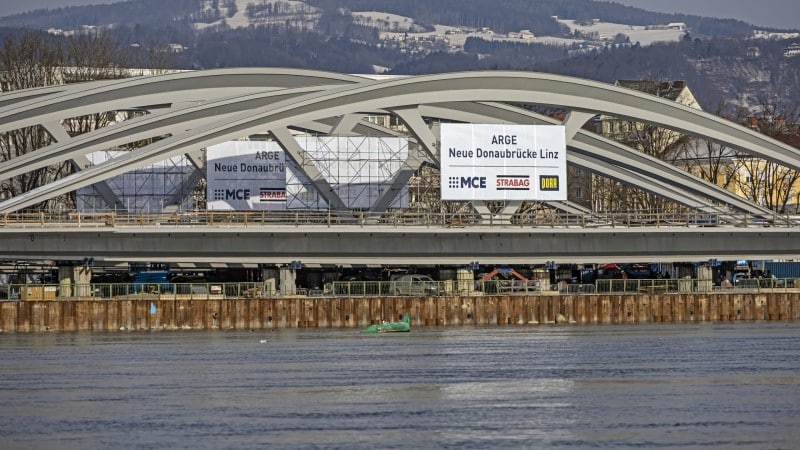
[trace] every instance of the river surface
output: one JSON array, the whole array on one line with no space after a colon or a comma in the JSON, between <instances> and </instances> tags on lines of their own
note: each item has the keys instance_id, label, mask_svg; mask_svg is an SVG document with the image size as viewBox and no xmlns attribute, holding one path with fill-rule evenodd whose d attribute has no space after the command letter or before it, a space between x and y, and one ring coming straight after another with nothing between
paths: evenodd
<instances>
[{"instance_id":1,"label":"river surface","mask_svg":"<svg viewBox=\"0 0 800 450\"><path fill-rule=\"evenodd\" d=\"M315 448L467 448L702 448L783 449L800 448L800 322L680 325L417 328L410 333L364 335L355 330L196 331L192 332L0 334L0 449Z\"/></svg>"}]
</instances>

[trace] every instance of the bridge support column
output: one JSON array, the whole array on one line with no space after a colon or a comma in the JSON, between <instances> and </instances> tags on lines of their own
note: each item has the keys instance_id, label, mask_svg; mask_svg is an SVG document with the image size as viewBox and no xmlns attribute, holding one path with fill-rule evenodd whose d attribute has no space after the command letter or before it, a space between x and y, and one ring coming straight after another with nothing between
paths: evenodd
<instances>
[{"instance_id":1,"label":"bridge support column","mask_svg":"<svg viewBox=\"0 0 800 450\"><path fill-rule=\"evenodd\" d=\"M278 284L281 275L279 270L275 268L267 268L261 267L261 273L264 286L264 293L269 296L274 296L277 290Z\"/></svg>"},{"instance_id":2,"label":"bridge support column","mask_svg":"<svg viewBox=\"0 0 800 450\"><path fill-rule=\"evenodd\" d=\"M72 278L74 266L59 266L58 269L59 287L58 296L66 298L72 296L72 285L73 283Z\"/></svg>"},{"instance_id":3,"label":"bridge support column","mask_svg":"<svg viewBox=\"0 0 800 450\"><path fill-rule=\"evenodd\" d=\"M697 278L698 282L697 291L702 292L711 292L713 289L713 280L712 267L705 265L697 268Z\"/></svg>"},{"instance_id":4,"label":"bridge support column","mask_svg":"<svg viewBox=\"0 0 800 450\"><path fill-rule=\"evenodd\" d=\"M297 291L296 290L296 270L290 267L280 267L280 291L281 295L295 295Z\"/></svg>"},{"instance_id":5,"label":"bridge support column","mask_svg":"<svg viewBox=\"0 0 800 450\"><path fill-rule=\"evenodd\" d=\"M59 277L59 297L86 297L91 295L91 286L92 268L88 266L66 265L62 265L58 267Z\"/></svg>"},{"instance_id":6,"label":"bridge support column","mask_svg":"<svg viewBox=\"0 0 800 450\"><path fill-rule=\"evenodd\" d=\"M73 271L73 279L75 283L75 295L79 297L87 297L92 295L91 282L92 272L92 268L87 266L76 266Z\"/></svg>"},{"instance_id":7,"label":"bridge support column","mask_svg":"<svg viewBox=\"0 0 800 450\"><path fill-rule=\"evenodd\" d=\"M532 278L538 282L539 290L542 291L551 291L550 274L548 269L534 269L533 271Z\"/></svg>"},{"instance_id":8,"label":"bridge support column","mask_svg":"<svg viewBox=\"0 0 800 450\"><path fill-rule=\"evenodd\" d=\"M457 269L457 276L456 293L459 295L471 295L474 291L474 271L469 269Z\"/></svg>"}]
</instances>

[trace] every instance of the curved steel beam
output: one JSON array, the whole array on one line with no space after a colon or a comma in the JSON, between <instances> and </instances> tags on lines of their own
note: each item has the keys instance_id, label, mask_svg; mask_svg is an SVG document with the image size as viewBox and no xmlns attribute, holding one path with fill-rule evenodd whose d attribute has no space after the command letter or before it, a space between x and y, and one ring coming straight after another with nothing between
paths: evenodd
<instances>
[{"instance_id":1,"label":"curved steel beam","mask_svg":"<svg viewBox=\"0 0 800 450\"><path fill-rule=\"evenodd\" d=\"M112 164L104 163L4 202L0 206L0 211L16 210L32 204L41 196L55 196L150 163L182 153L189 149L210 145L265 129L290 126L295 123L359 112L445 102L492 101L556 105L583 112L605 113L650 123L704 137L795 168L800 168L799 153L791 147L715 116L646 94L596 82L554 75L516 72L471 72L458 74L443 74L382 81L366 81L352 85L341 86L237 114L170 137L144 148L114 159Z\"/></svg>"},{"instance_id":2,"label":"curved steel beam","mask_svg":"<svg viewBox=\"0 0 800 450\"><path fill-rule=\"evenodd\" d=\"M180 102L201 102L276 89L286 89L313 86L327 86L364 81L365 77L313 70L277 68L244 68L240 69L217 69L174 73L157 76L128 78L116 80L91 82L71 85L18 91L0 97L0 102L13 99L12 103L4 106L0 114L0 132L10 131L37 123L60 120L100 112L143 108L147 105Z\"/></svg>"},{"instance_id":3,"label":"curved steel beam","mask_svg":"<svg viewBox=\"0 0 800 450\"><path fill-rule=\"evenodd\" d=\"M615 166L604 165L605 171L596 173L624 182L623 177L618 177L615 165L640 175L636 185L645 188L651 182L660 184L667 183L671 185L679 184L680 188L699 196L692 203L698 205L713 206L703 200L707 198L730 205L742 211L754 214L773 214L770 210L751 203L726 190L656 158L594 133L584 130L578 130L572 138L567 140L568 147L573 150L580 150L586 158L601 159ZM494 103L472 103L465 102L422 106L422 113L430 116L466 122L483 121L491 120L508 123L558 124L558 120L510 105ZM568 162L572 162L572 152L567 152ZM650 192L664 196L664 192Z\"/></svg>"},{"instance_id":4,"label":"curved steel beam","mask_svg":"<svg viewBox=\"0 0 800 450\"><path fill-rule=\"evenodd\" d=\"M0 164L0 179L7 179L34 170L48 166L73 157L78 154L85 154L118 146L157 136L171 134L178 130L190 130L214 121L218 121L250 109L261 107L284 100L319 91L322 87L304 87L295 89L271 90L266 92L226 98L188 107L172 109L163 113L147 115L122 122L113 126L106 127L65 140L61 140L44 148L17 157Z\"/></svg>"}]
</instances>

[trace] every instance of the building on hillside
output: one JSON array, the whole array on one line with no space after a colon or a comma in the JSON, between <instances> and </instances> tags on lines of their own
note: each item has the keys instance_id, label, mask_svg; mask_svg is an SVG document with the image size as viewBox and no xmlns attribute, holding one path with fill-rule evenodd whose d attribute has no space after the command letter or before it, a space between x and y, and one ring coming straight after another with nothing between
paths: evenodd
<instances>
[{"instance_id":1,"label":"building on hillside","mask_svg":"<svg viewBox=\"0 0 800 450\"><path fill-rule=\"evenodd\" d=\"M506 35L510 39L519 39L527 41L531 41L535 39L535 34L528 29L524 29L517 32L510 32Z\"/></svg>"},{"instance_id":2,"label":"building on hillside","mask_svg":"<svg viewBox=\"0 0 800 450\"><path fill-rule=\"evenodd\" d=\"M793 43L786 47L783 52L783 56L789 58L789 57L793 57L800 56L800 43Z\"/></svg>"},{"instance_id":3,"label":"building on hillside","mask_svg":"<svg viewBox=\"0 0 800 450\"><path fill-rule=\"evenodd\" d=\"M756 39L782 40L790 39L794 39L800 37L800 33L796 32L792 32L788 33L784 32L774 32L762 30L753 30L753 38Z\"/></svg>"},{"instance_id":4,"label":"building on hillside","mask_svg":"<svg viewBox=\"0 0 800 450\"><path fill-rule=\"evenodd\" d=\"M686 23L681 23L675 22L677 23L669 23L665 25L661 24L657 25L651 25L646 27L646 29L651 30L669 30L686 31Z\"/></svg>"}]
</instances>

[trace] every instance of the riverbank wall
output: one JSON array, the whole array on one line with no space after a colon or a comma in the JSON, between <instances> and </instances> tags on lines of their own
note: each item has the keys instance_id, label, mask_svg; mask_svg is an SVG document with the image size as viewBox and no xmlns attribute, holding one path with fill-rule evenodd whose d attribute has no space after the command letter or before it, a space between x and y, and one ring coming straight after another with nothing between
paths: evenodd
<instances>
[{"instance_id":1,"label":"riverbank wall","mask_svg":"<svg viewBox=\"0 0 800 450\"><path fill-rule=\"evenodd\" d=\"M433 326L447 327L468 326L524 326L561 323L582 325L589 324L629 324L800 320L800 293L794 292L752 293L563 296L557 295L513 296L466 296L411 298L398 297L358 298L307 297L251 299L170 299L146 298L122 300L49 300L0 302L0 333L60 331L114 332L148 330L250 330L296 328L360 328L384 321L398 321L406 311L411 315L412 327Z\"/></svg>"}]
</instances>

